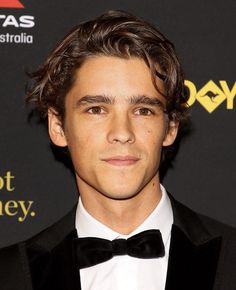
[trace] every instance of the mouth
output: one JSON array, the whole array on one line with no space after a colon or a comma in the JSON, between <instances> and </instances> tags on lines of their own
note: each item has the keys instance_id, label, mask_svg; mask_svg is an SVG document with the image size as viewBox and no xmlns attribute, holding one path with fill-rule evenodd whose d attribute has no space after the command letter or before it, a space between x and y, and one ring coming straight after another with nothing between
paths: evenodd
<instances>
[{"instance_id":1,"label":"mouth","mask_svg":"<svg viewBox=\"0 0 236 290\"><path fill-rule=\"evenodd\" d=\"M130 156L128 155L126 156L113 156L108 158L102 159L104 161L108 163L109 164L116 166L128 166L136 164L140 159L134 156Z\"/></svg>"}]
</instances>

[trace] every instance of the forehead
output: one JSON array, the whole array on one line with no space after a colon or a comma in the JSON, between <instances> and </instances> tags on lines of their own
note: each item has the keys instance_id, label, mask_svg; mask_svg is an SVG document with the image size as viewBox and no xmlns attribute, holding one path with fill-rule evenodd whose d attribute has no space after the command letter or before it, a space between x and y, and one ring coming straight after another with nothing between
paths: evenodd
<instances>
[{"instance_id":1,"label":"forehead","mask_svg":"<svg viewBox=\"0 0 236 290\"><path fill-rule=\"evenodd\" d=\"M104 95L116 97L127 97L135 95L144 95L163 98L156 89L153 83L150 69L142 59L133 57L127 59L115 57L98 56L87 59L80 68L76 71L74 83L68 95L72 95L76 94L77 97L82 97L85 95ZM163 81L156 77L156 83L160 91L163 91Z\"/></svg>"}]
</instances>

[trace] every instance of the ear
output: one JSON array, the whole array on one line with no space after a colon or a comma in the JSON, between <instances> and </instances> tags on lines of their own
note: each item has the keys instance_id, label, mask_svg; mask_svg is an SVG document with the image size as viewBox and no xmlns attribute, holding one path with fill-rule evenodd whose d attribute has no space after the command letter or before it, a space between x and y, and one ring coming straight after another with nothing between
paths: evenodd
<instances>
[{"instance_id":1,"label":"ear","mask_svg":"<svg viewBox=\"0 0 236 290\"><path fill-rule=\"evenodd\" d=\"M173 144L176 138L178 132L179 122L174 120L168 123L168 125L165 137L163 141L163 146L169 146Z\"/></svg>"},{"instance_id":2,"label":"ear","mask_svg":"<svg viewBox=\"0 0 236 290\"><path fill-rule=\"evenodd\" d=\"M67 142L62 125L61 120L60 120L58 115L54 109L50 108L48 111L48 132L51 140L54 144L58 146L63 147L67 146Z\"/></svg>"}]
</instances>

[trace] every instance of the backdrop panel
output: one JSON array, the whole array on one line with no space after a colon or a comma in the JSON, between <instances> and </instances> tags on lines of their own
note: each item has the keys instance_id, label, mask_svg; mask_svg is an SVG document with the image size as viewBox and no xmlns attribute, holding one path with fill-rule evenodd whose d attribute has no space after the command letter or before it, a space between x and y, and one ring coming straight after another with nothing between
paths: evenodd
<instances>
[{"instance_id":1,"label":"backdrop panel","mask_svg":"<svg viewBox=\"0 0 236 290\"><path fill-rule=\"evenodd\" d=\"M25 71L36 69L56 43L73 26L80 22L96 16L109 9L122 9L127 10L152 22L160 28L175 44L186 73L186 86L190 95L190 100L192 119L192 132L182 143L173 167L167 173L163 182L167 189L178 199L196 210L229 224L236 226L236 197L235 193L236 183L235 165L236 161L236 124L235 120L236 112L235 97L236 93L235 72L236 62L235 51L236 47L235 28L236 5L234 0L220 1L170 1L162 0L110 1L61 0L39 1L32 0L8 1L0 0L0 56L1 60L0 73L1 77L0 82L0 194L0 246L7 245L31 236L57 220L69 210L76 201L77 192L73 176L63 164L57 161L51 151L50 144L45 128L33 120L29 122L24 104L24 89L27 79Z\"/></svg>"}]
</instances>

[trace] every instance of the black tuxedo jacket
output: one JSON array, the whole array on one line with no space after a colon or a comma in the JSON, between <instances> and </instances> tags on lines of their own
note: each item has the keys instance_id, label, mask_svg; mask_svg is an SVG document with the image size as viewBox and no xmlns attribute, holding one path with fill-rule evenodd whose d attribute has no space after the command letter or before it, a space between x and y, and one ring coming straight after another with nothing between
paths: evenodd
<instances>
[{"instance_id":1,"label":"black tuxedo jacket","mask_svg":"<svg viewBox=\"0 0 236 290\"><path fill-rule=\"evenodd\" d=\"M195 213L175 200L171 197L174 216L174 223L172 228L169 259L166 286L165 290L236 290L236 230L211 219ZM81 290L80 283L79 270L77 269L75 260L72 253L72 240L77 237L77 233L74 227L75 215L75 207L73 210L57 223L30 239L0 250L0 290Z\"/></svg>"}]
</instances>

